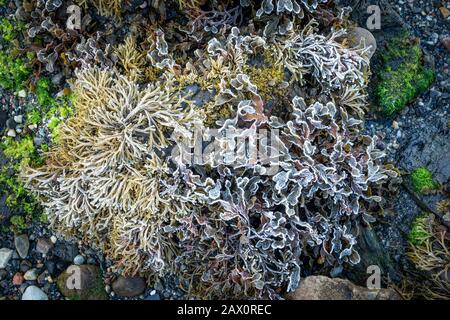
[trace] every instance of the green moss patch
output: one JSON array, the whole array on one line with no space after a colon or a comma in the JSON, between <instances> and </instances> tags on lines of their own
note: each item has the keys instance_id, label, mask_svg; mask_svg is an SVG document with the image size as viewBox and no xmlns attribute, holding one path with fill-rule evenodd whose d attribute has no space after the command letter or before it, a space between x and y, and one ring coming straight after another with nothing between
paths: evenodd
<instances>
[{"instance_id":1,"label":"green moss patch","mask_svg":"<svg viewBox=\"0 0 450 320\"><path fill-rule=\"evenodd\" d=\"M422 193L436 188L437 186L436 182L433 179L432 175L430 171L424 167L419 167L412 172L410 177L411 181L411 183L415 191L418 192Z\"/></svg>"},{"instance_id":2,"label":"green moss patch","mask_svg":"<svg viewBox=\"0 0 450 320\"><path fill-rule=\"evenodd\" d=\"M409 34L405 34L400 37L391 39L386 44L385 52L382 56L382 68L378 75L379 82L375 90L382 112L388 116L392 115L403 109L403 107L429 88L435 79L435 74L433 70L425 68L422 64L423 54L418 42L411 41Z\"/></svg>"},{"instance_id":3,"label":"green moss patch","mask_svg":"<svg viewBox=\"0 0 450 320\"><path fill-rule=\"evenodd\" d=\"M62 273L57 279L56 283L58 288L63 295L70 300L107 300L108 296L105 291L100 269L96 266L92 265L82 265L76 268L78 268L76 275L68 273L67 271ZM78 289L73 286L71 280L74 276L78 276L79 283L80 287Z\"/></svg>"},{"instance_id":4,"label":"green moss patch","mask_svg":"<svg viewBox=\"0 0 450 320\"><path fill-rule=\"evenodd\" d=\"M18 90L22 88L22 84L31 74L31 70L27 67L26 63L19 58L14 58L9 54L4 52L0 52L0 86L5 89L12 90Z\"/></svg>"}]
</instances>

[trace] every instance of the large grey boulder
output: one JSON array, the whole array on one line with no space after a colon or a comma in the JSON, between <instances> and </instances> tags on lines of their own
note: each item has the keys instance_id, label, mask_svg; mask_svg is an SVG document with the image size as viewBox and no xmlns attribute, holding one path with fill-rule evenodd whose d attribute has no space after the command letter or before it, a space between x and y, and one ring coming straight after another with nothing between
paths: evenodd
<instances>
[{"instance_id":1,"label":"large grey boulder","mask_svg":"<svg viewBox=\"0 0 450 320\"><path fill-rule=\"evenodd\" d=\"M391 289L370 289L355 285L351 282L347 280L336 278L330 278L323 276L308 276L300 282L299 288L295 291L286 295L286 299L291 300L401 300L400 294Z\"/></svg>"}]
</instances>

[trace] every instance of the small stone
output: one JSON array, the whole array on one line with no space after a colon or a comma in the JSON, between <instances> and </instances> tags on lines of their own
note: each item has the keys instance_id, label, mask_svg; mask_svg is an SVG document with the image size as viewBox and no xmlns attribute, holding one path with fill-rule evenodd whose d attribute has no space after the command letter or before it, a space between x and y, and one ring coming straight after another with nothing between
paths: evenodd
<instances>
[{"instance_id":1,"label":"small stone","mask_svg":"<svg viewBox=\"0 0 450 320\"><path fill-rule=\"evenodd\" d=\"M18 116L14 116L14 121L17 123L21 124L23 121L23 116L21 115L16 115Z\"/></svg>"},{"instance_id":2,"label":"small stone","mask_svg":"<svg viewBox=\"0 0 450 320\"><path fill-rule=\"evenodd\" d=\"M42 273L38 276L37 281L39 285L45 285L45 284L47 277L45 272Z\"/></svg>"},{"instance_id":3,"label":"small stone","mask_svg":"<svg viewBox=\"0 0 450 320\"><path fill-rule=\"evenodd\" d=\"M21 90L18 92L18 96L21 98L25 98L27 95L26 91L22 89L23 90Z\"/></svg>"},{"instance_id":4,"label":"small stone","mask_svg":"<svg viewBox=\"0 0 450 320\"><path fill-rule=\"evenodd\" d=\"M7 132L7 136L12 137L16 137L16 131L13 129L9 129Z\"/></svg>"},{"instance_id":5,"label":"small stone","mask_svg":"<svg viewBox=\"0 0 450 320\"><path fill-rule=\"evenodd\" d=\"M30 261L26 260L22 260L20 264L20 271L24 273L31 269L32 265L32 263Z\"/></svg>"},{"instance_id":6,"label":"small stone","mask_svg":"<svg viewBox=\"0 0 450 320\"><path fill-rule=\"evenodd\" d=\"M38 270L34 268L26 272L24 276L24 279L28 281L35 281L38 277Z\"/></svg>"},{"instance_id":7,"label":"small stone","mask_svg":"<svg viewBox=\"0 0 450 320\"><path fill-rule=\"evenodd\" d=\"M120 276L117 280L113 282L112 287L113 290L117 295L125 297L132 297L137 296L141 294L145 291L146 286L145 279L138 277L126 277Z\"/></svg>"},{"instance_id":8,"label":"small stone","mask_svg":"<svg viewBox=\"0 0 450 320\"><path fill-rule=\"evenodd\" d=\"M45 266L47 270L50 275L55 276L57 274L56 271L56 263L52 260L48 260L45 262Z\"/></svg>"},{"instance_id":9,"label":"small stone","mask_svg":"<svg viewBox=\"0 0 450 320\"><path fill-rule=\"evenodd\" d=\"M439 8L440 11L444 19L447 19L450 15L450 11L445 7L443 6Z\"/></svg>"},{"instance_id":10,"label":"small stone","mask_svg":"<svg viewBox=\"0 0 450 320\"><path fill-rule=\"evenodd\" d=\"M29 285L22 296L22 300L48 300L48 296L39 288L35 286L30 286Z\"/></svg>"},{"instance_id":11,"label":"small stone","mask_svg":"<svg viewBox=\"0 0 450 320\"><path fill-rule=\"evenodd\" d=\"M48 254L48 253L53 246L53 243L49 240L51 239L43 238L39 238L36 245L36 251L44 255Z\"/></svg>"},{"instance_id":12,"label":"small stone","mask_svg":"<svg viewBox=\"0 0 450 320\"><path fill-rule=\"evenodd\" d=\"M4 248L0 249L0 269L5 269L8 264L13 254L13 250L7 248Z\"/></svg>"},{"instance_id":13,"label":"small stone","mask_svg":"<svg viewBox=\"0 0 450 320\"><path fill-rule=\"evenodd\" d=\"M7 275L8 277L8 272L6 270L2 269L0 269L0 281L6 279Z\"/></svg>"},{"instance_id":14,"label":"small stone","mask_svg":"<svg viewBox=\"0 0 450 320\"><path fill-rule=\"evenodd\" d=\"M449 53L450 53L450 37L445 37L447 38L443 38L441 41L442 44Z\"/></svg>"},{"instance_id":15,"label":"small stone","mask_svg":"<svg viewBox=\"0 0 450 320\"><path fill-rule=\"evenodd\" d=\"M85 259L82 255L78 255L74 257L73 263L76 265L80 265L84 264L85 260Z\"/></svg>"},{"instance_id":16,"label":"small stone","mask_svg":"<svg viewBox=\"0 0 450 320\"><path fill-rule=\"evenodd\" d=\"M6 125L8 129L15 129L16 125L16 124L13 118L8 118L6 122Z\"/></svg>"},{"instance_id":17,"label":"small stone","mask_svg":"<svg viewBox=\"0 0 450 320\"><path fill-rule=\"evenodd\" d=\"M24 277L22 273L21 272L17 272L13 277L12 281L13 285L20 286L24 281Z\"/></svg>"},{"instance_id":18,"label":"small stone","mask_svg":"<svg viewBox=\"0 0 450 320\"><path fill-rule=\"evenodd\" d=\"M53 235L50 237L51 242L54 244L57 242L57 237Z\"/></svg>"},{"instance_id":19,"label":"small stone","mask_svg":"<svg viewBox=\"0 0 450 320\"><path fill-rule=\"evenodd\" d=\"M14 241L17 252L22 259L24 259L27 257L30 245L28 237L26 234L24 234L15 237Z\"/></svg>"},{"instance_id":20,"label":"small stone","mask_svg":"<svg viewBox=\"0 0 450 320\"><path fill-rule=\"evenodd\" d=\"M396 130L399 128L399 125L397 121L393 121L392 124L392 128Z\"/></svg>"},{"instance_id":21,"label":"small stone","mask_svg":"<svg viewBox=\"0 0 450 320\"><path fill-rule=\"evenodd\" d=\"M53 76L51 80L54 85L59 85L64 77L63 73L60 72Z\"/></svg>"},{"instance_id":22,"label":"small stone","mask_svg":"<svg viewBox=\"0 0 450 320\"><path fill-rule=\"evenodd\" d=\"M56 243L52 251L52 252L54 256L59 258L64 261L69 263L73 263L74 258L79 254L79 252L76 244L72 244L68 243L59 242L57 243Z\"/></svg>"}]
</instances>

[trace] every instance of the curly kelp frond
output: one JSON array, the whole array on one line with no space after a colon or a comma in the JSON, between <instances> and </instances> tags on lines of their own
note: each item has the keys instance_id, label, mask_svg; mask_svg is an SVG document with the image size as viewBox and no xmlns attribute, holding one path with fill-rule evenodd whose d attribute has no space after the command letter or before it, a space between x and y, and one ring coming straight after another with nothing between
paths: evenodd
<instances>
[{"instance_id":1,"label":"curly kelp frond","mask_svg":"<svg viewBox=\"0 0 450 320\"><path fill-rule=\"evenodd\" d=\"M224 292L233 297L264 296L276 297L276 288L295 289L299 282L301 266L306 263L319 263L330 268L346 264L355 264L359 262L359 256L355 248L358 226L370 223L374 220L369 213L382 204L381 186L398 174L380 164L385 152L377 148L377 138L361 135L360 130L361 121L350 117L343 108L338 107L331 102L324 104L317 102L311 105L306 104L302 98L296 97L292 102L292 111L287 120L276 117L265 118L258 100L240 103L236 118L225 122L219 132L228 132L226 137L216 137L217 147L203 162L212 168L207 175L193 168L187 169L186 175L197 179L188 179L196 189L195 193L209 208L198 212L183 221L185 225L181 245L190 249L183 252L176 260L189 275L199 278L192 290L203 293L209 298L220 297ZM269 130L279 130L279 136L270 142L264 138L259 146L265 150L275 149L279 151L278 157L269 153L273 164L277 164L276 175L268 175L268 162L246 157L244 152L230 152L243 146L235 141L247 141L250 150L256 149L258 133L255 129L262 125ZM248 123L244 130L235 126L243 120Z\"/></svg>"},{"instance_id":2,"label":"curly kelp frond","mask_svg":"<svg viewBox=\"0 0 450 320\"><path fill-rule=\"evenodd\" d=\"M369 48L356 48L350 49L345 47L336 40L346 34L345 30L341 30L334 32L327 36L324 36L315 32L316 23L313 20L301 33L291 33L289 37L281 43L280 53L284 53L284 61L286 66L293 75L294 79L304 83L305 76L310 74L322 87L331 89L342 88L344 84L353 84L362 85L365 83L364 68L368 69L370 63L367 55L362 54Z\"/></svg>"}]
</instances>

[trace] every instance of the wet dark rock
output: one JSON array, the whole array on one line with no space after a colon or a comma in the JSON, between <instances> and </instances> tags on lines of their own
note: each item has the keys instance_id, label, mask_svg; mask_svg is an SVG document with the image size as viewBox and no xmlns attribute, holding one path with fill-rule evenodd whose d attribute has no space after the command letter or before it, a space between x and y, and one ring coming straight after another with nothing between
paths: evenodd
<instances>
[{"instance_id":1,"label":"wet dark rock","mask_svg":"<svg viewBox=\"0 0 450 320\"><path fill-rule=\"evenodd\" d=\"M40 274L37 279L37 283L40 285L44 285L46 282L46 280L47 276L45 272L44 272Z\"/></svg>"},{"instance_id":2,"label":"wet dark rock","mask_svg":"<svg viewBox=\"0 0 450 320\"><path fill-rule=\"evenodd\" d=\"M71 265L68 269L59 276L57 280L57 287L64 296L72 300L104 300L108 298L105 290L99 267L91 265L80 265L82 266Z\"/></svg>"},{"instance_id":3,"label":"wet dark rock","mask_svg":"<svg viewBox=\"0 0 450 320\"><path fill-rule=\"evenodd\" d=\"M66 262L72 263L74 259L78 254L79 253L78 248L76 244L66 243L57 243L53 249L52 251L54 256L55 256Z\"/></svg>"},{"instance_id":4,"label":"wet dark rock","mask_svg":"<svg viewBox=\"0 0 450 320\"><path fill-rule=\"evenodd\" d=\"M20 271L24 273L31 269L32 265L32 263L31 262L27 260L23 260L22 262L21 260L20 267Z\"/></svg>"},{"instance_id":5,"label":"wet dark rock","mask_svg":"<svg viewBox=\"0 0 450 320\"><path fill-rule=\"evenodd\" d=\"M381 276L386 277L386 276L393 280L400 280L400 274L386 249L373 229L367 228L361 228L356 247L361 259L360 263L351 267L350 271L345 275L348 279L358 284L364 285L369 275L367 272L369 266L376 266L380 268Z\"/></svg>"},{"instance_id":6,"label":"wet dark rock","mask_svg":"<svg viewBox=\"0 0 450 320\"><path fill-rule=\"evenodd\" d=\"M58 274L55 261L53 260L47 260L45 263L45 267L48 272L50 276L54 277L55 276ZM63 267L62 269L64 269Z\"/></svg>"},{"instance_id":7,"label":"wet dark rock","mask_svg":"<svg viewBox=\"0 0 450 320\"><path fill-rule=\"evenodd\" d=\"M8 118L6 121L6 127L9 129L15 129L16 125L16 123L13 118Z\"/></svg>"},{"instance_id":8,"label":"wet dark rock","mask_svg":"<svg viewBox=\"0 0 450 320\"><path fill-rule=\"evenodd\" d=\"M112 288L115 293L119 296L128 297L132 297L137 296L143 293L146 288L146 284L144 279L139 277L126 277L120 276L117 280L112 283Z\"/></svg>"},{"instance_id":9,"label":"wet dark rock","mask_svg":"<svg viewBox=\"0 0 450 320\"><path fill-rule=\"evenodd\" d=\"M63 261L59 261L56 263L56 267L59 272L61 272L65 270L67 268L68 264L68 263Z\"/></svg>"},{"instance_id":10,"label":"wet dark rock","mask_svg":"<svg viewBox=\"0 0 450 320\"><path fill-rule=\"evenodd\" d=\"M441 42L444 47L447 51L449 54L450 52L450 37L447 37L443 39L442 38Z\"/></svg>"},{"instance_id":11,"label":"wet dark rock","mask_svg":"<svg viewBox=\"0 0 450 320\"><path fill-rule=\"evenodd\" d=\"M36 251L42 254L43 254L47 255L52 248L53 246L53 244L50 239L44 238L39 238L36 245Z\"/></svg>"},{"instance_id":12,"label":"wet dark rock","mask_svg":"<svg viewBox=\"0 0 450 320\"><path fill-rule=\"evenodd\" d=\"M4 129L8 118L7 113L6 111L0 110L0 133Z\"/></svg>"},{"instance_id":13,"label":"wet dark rock","mask_svg":"<svg viewBox=\"0 0 450 320\"><path fill-rule=\"evenodd\" d=\"M4 280L8 275L8 273L5 269L1 269L0 272L0 280Z\"/></svg>"}]
</instances>

